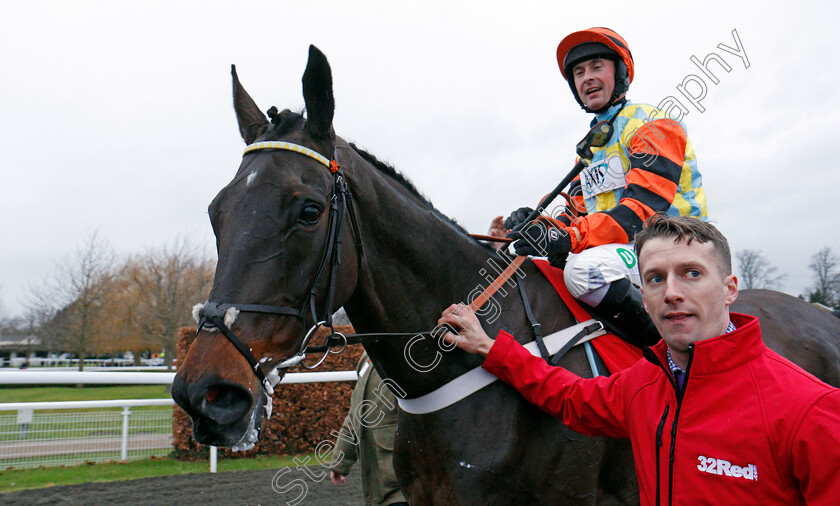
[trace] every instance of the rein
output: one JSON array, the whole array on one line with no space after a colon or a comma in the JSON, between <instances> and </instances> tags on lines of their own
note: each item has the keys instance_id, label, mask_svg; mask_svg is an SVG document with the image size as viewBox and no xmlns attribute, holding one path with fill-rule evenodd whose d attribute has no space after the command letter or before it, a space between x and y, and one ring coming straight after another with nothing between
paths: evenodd
<instances>
[{"instance_id":1,"label":"rein","mask_svg":"<svg viewBox=\"0 0 840 506\"><path fill-rule=\"evenodd\" d=\"M517 256L511 262L494 280L468 305L475 313L507 282L524 262L528 256ZM346 335L336 332L325 338L325 342L336 340L333 336L338 335L342 344L341 349L333 353L340 353L346 345L352 345L378 342L381 338L402 337L411 337L421 335L435 335L436 329L430 331L397 333L393 332L381 333L367 333ZM329 343L318 347L311 346L306 348L303 352L326 352L331 350ZM528 304L525 298L526 307Z\"/></svg>"}]
</instances>

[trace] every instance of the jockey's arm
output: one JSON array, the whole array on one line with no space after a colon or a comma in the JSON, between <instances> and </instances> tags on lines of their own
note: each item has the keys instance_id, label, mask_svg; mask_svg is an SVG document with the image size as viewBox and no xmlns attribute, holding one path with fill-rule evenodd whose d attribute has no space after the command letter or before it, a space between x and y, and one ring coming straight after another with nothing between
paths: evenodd
<instances>
[{"instance_id":1,"label":"jockey's arm","mask_svg":"<svg viewBox=\"0 0 840 506\"><path fill-rule=\"evenodd\" d=\"M577 253L591 247L607 244L625 244L631 242L636 233L641 230L645 221L655 213L668 210L675 199L684 163L687 137L682 127L671 119L659 119L645 124L630 137L626 144L630 167L625 176L626 184L621 200L613 208L589 214L575 221L571 228L576 228L581 239L572 243L572 252Z\"/></svg>"}]
</instances>

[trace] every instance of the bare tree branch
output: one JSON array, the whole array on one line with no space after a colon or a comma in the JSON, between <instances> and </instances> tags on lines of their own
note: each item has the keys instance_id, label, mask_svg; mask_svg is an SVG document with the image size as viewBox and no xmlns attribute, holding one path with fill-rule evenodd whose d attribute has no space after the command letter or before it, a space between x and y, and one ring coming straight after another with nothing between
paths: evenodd
<instances>
[{"instance_id":1,"label":"bare tree branch","mask_svg":"<svg viewBox=\"0 0 840 506\"><path fill-rule=\"evenodd\" d=\"M746 289L778 289L786 276L783 274L777 274L777 268L769 263L760 250L755 250L748 249L739 251L736 255L738 261L740 274L740 287Z\"/></svg>"},{"instance_id":2,"label":"bare tree branch","mask_svg":"<svg viewBox=\"0 0 840 506\"><path fill-rule=\"evenodd\" d=\"M129 260L123 270L123 274L130 282L133 295L130 299L131 306L128 310L132 312L145 338L155 346L165 351L165 364L171 367L179 327L192 324L191 309L196 302L204 301L212 284L213 266L186 237L181 236L171 245L152 251Z\"/></svg>"},{"instance_id":3,"label":"bare tree branch","mask_svg":"<svg viewBox=\"0 0 840 506\"><path fill-rule=\"evenodd\" d=\"M810 302L819 302L827 306L836 307L840 301L837 300L840 295L840 272L837 271L840 266L840 259L834 253L830 247L824 247L811 257L811 262L808 267L812 270L814 282L813 289L809 296Z\"/></svg>"},{"instance_id":4,"label":"bare tree branch","mask_svg":"<svg viewBox=\"0 0 840 506\"><path fill-rule=\"evenodd\" d=\"M112 249L98 238L98 234L94 231L76 251L72 258L65 260L56 273L42 285L33 289L28 307L39 323L39 333L57 341L69 351L73 351L79 359L79 370L83 370L85 358L97 341L105 336L102 323L99 319L108 297L110 285L114 275L115 256Z\"/></svg>"}]
</instances>

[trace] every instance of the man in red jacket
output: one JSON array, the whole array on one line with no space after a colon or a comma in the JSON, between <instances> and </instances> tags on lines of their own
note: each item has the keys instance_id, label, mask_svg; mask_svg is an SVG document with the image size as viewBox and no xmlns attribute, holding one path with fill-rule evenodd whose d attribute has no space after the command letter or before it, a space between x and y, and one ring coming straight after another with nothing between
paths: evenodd
<instances>
[{"instance_id":1,"label":"man in red jacket","mask_svg":"<svg viewBox=\"0 0 840 506\"><path fill-rule=\"evenodd\" d=\"M461 304L446 309L439 321L459 329L458 335L448 333L446 340L467 351L486 355L483 367L517 389L527 399L578 432L595 436L631 438L642 504L840 504L840 390L827 385L763 345L757 318L728 312L738 293L727 241L714 226L695 218L655 215L635 238L645 305L663 340L645 351L645 358L630 368L605 377L584 379L530 354L503 330L494 341L487 336L473 312Z\"/></svg>"}]
</instances>

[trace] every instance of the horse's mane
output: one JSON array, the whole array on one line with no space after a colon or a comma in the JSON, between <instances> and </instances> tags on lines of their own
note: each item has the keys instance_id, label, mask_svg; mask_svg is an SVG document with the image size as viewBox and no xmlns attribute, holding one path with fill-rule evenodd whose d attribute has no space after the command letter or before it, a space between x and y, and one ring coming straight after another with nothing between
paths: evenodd
<instances>
[{"instance_id":1,"label":"horse's mane","mask_svg":"<svg viewBox=\"0 0 840 506\"><path fill-rule=\"evenodd\" d=\"M383 162L370 153L360 148L355 144L351 142L350 145L363 159L372 165L378 170L389 176L432 209L434 208L430 201L421 193L407 177L395 169L394 167Z\"/></svg>"},{"instance_id":2,"label":"horse's mane","mask_svg":"<svg viewBox=\"0 0 840 506\"><path fill-rule=\"evenodd\" d=\"M373 155L357 146L353 143L349 143L355 152L361 156L364 160L372 165L379 171L388 176L424 203L433 213L452 225L464 234L469 236L471 234L455 220L445 215L435 208L433 204L421 193L407 177L398 171L392 166L381 161ZM490 248L487 244L477 241L481 245Z\"/></svg>"},{"instance_id":3,"label":"horse's mane","mask_svg":"<svg viewBox=\"0 0 840 506\"><path fill-rule=\"evenodd\" d=\"M274 105L267 111L267 115L270 119L273 126L271 132L272 135L277 137L291 130L299 124L304 118L303 113L293 112L288 109L278 112L278 109Z\"/></svg>"},{"instance_id":4,"label":"horse's mane","mask_svg":"<svg viewBox=\"0 0 840 506\"><path fill-rule=\"evenodd\" d=\"M398 171L394 167L379 160L375 156L354 144L350 143L351 148L365 160L379 171L389 177L416 197L422 202L434 213L445 221L451 224L465 235L470 236L469 232L456 221L437 210L427 197L422 194L407 177ZM270 135L278 137L296 128L304 118L303 112L294 112L287 109L278 112L277 108L273 106L266 112L272 123ZM489 247L480 241L476 241L483 245Z\"/></svg>"}]
</instances>

